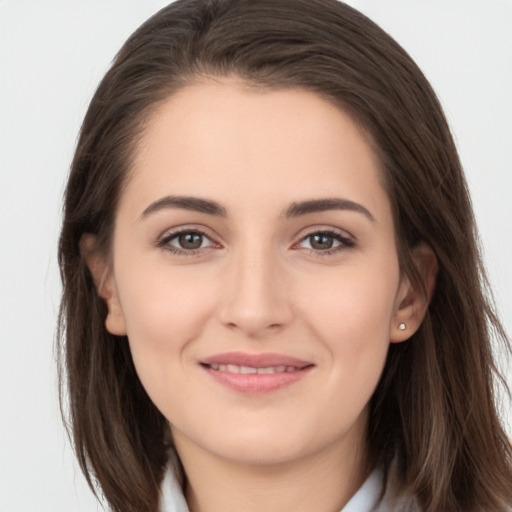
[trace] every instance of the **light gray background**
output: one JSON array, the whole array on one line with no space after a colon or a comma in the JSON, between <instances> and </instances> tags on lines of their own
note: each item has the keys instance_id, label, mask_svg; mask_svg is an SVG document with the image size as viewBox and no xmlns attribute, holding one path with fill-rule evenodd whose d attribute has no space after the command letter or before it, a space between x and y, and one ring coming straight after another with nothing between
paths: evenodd
<instances>
[{"instance_id":1,"label":"light gray background","mask_svg":"<svg viewBox=\"0 0 512 512\"><path fill-rule=\"evenodd\" d=\"M91 512L99 509L76 467L59 418L53 341L60 287L56 259L56 249L63 184L72 155L78 129L92 93L120 45L141 22L168 2L153 0L0 0L0 512ZM455 134L471 190L486 257L499 308L508 331L512 332L512 233L512 0L354 0L350 2L380 24L410 52L436 88ZM508 403L503 408L510 418Z\"/></svg>"}]
</instances>

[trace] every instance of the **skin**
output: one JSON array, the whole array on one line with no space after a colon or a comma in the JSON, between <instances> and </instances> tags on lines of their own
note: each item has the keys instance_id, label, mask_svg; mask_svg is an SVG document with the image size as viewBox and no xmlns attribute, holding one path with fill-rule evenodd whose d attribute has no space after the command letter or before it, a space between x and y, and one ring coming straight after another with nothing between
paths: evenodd
<instances>
[{"instance_id":1,"label":"skin","mask_svg":"<svg viewBox=\"0 0 512 512\"><path fill-rule=\"evenodd\" d=\"M380 177L379 163L366 136L344 112L312 93L301 90L261 91L232 78L194 83L169 98L153 116L143 137L117 212L112 254L106 259L93 250L95 240L85 236L82 247L101 294L108 304L107 329L115 335L127 334L137 372L151 399L167 419L188 479L186 497L192 512L279 510L339 512L368 476L365 446L368 403L381 374L390 342L405 342L419 326L428 305L400 273L391 207ZM295 383L268 393L244 394L216 382L200 364L205 357L233 351L255 354L270 352L292 356L311 363L313 368ZM368 213L355 209L330 209L289 217L283 214L293 203L324 198L341 198L363 207ZM169 196L185 196L215 201L226 211L221 216L157 202ZM181 249L176 229L203 232L199 250ZM434 259L426 249L418 250L418 265L423 266L428 289L433 286ZM324 240L332 249L318 248L311 235L333 231Z\"/></svg>"}]
</instances>

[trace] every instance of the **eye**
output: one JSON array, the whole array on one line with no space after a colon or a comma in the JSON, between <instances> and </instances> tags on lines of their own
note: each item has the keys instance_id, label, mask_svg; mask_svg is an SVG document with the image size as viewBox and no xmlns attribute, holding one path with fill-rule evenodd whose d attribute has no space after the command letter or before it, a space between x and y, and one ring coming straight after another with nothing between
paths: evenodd
<instances>
[{"instance_id":1,"label":"eye","mask_svg":"<svg viewBox=\"0 0 512 512\"><path fill-rule=\"evenodd\" d=\"M199 233L195 232L185 232L176 236L171 240L175 241L178 246L183 249L192 250L198 249L202 247L206 237Z\"/></svg>"},{"instance_id":2,"label":"eye","mask_svg":"<svg viewBox=\"0 0 512 512\"><path fill-rule=\"evenodd\" d=\"M316 253L331 254L338 251L353 247L355 243L353 240L339 233L332 231L317 231L319 232L310 233L297 244L297 247L306 249Z\"/></svg>"},{"instance_id":3,"label":"eye","mask_svg":"<svg viewBox=\"0 0 512 512\"><path fill-rule=\"evenodd\" d=\"M216 246L216 244L203 232L196 230L181 230L181 231L169 233L162 238L158 243L159 246L178 254L194 254L202 249Z\"/></svg>"}]
</instances>

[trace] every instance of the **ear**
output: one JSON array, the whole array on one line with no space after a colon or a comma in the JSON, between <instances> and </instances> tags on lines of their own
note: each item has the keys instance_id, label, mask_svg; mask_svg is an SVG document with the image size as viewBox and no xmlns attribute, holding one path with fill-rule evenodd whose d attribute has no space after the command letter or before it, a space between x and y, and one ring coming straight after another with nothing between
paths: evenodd
<instances>
[{"instance_id":1,"label":"ear","mask_svg":"<svg viewBox=\"0 0 512 512\"><path fill-rule=\"evenodd\" d=\"M109 261L105 254L98 249L95 235L83 234L79 244L81 254L92 276L98 295L105 301L108 311L105 323L106 328L111 334L121 336L126 334L126 328L124 315L121 306L117 289Z\"/></svg>"},{"instance_id":2,"label":"ear","mask_svg":"<svg viewBox=\"0 0 512 512\"><path fill-rule=\"evenodd\" d=\"M412 257L422 283L423 287L419 289L413 286L409 278L404 275L401 281L395 304L395 309L390 330L390 342L395 343L404 341L410 338L419 328L424 318L434 291L438 266L436 257L432 249L427 244L421 243L413 251Z\"/></svg>"}]
</instances>

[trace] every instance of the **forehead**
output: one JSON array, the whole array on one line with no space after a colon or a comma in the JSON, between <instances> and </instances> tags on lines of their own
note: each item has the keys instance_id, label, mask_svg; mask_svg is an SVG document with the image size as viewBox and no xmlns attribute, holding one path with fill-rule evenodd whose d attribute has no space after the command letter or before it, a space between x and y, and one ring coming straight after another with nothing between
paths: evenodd
<instances>
[{"instance_id":1,"label":"forehead","mask_svg":"<svg viewBox=\"0 0 512 512\"><path fill-rule=\"evenodd\" d=\"M367 136L349 116L332 103L313 93L302 89L269 90L251 87L240 81L224 79L204 81L187 86L167 99L150 118L137 151L125 195L136 194L144 203L155 199L157 195L176 194L215 196L219 201L241 197L247 202L256 204L275 198L276 202L292 201L337 195L350 195L351 199L374 204L387 200L381 178L378 160Z\"/></svg>"}]
</instances>

